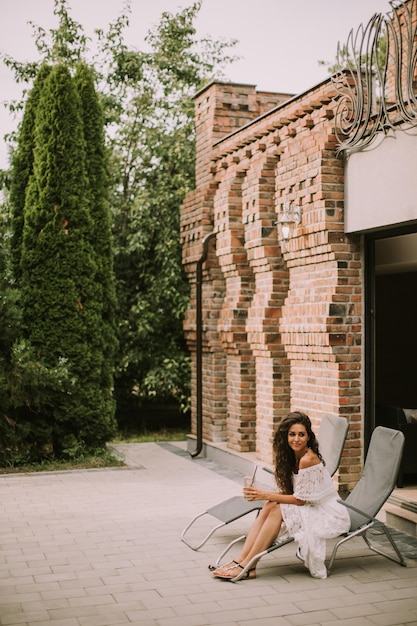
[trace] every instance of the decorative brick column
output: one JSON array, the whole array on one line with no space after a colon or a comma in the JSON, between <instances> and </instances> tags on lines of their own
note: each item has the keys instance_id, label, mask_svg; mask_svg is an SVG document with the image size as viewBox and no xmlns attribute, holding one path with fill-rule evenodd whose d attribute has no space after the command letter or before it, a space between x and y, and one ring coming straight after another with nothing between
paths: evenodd
<instances>
[{"instance_id":1,"label":"decorative brick column","mask_svg":"<svg viewBox=\"0 0 417 626\"><path fill-rule=\"evenodd\" d=\"M244 203L243 220L245 227L245 247L247 251L248 261L255 278L255 291L248 314L247 326L248 336L255 362L256 380L256 449L259 460L272 463L272 441L277 425L288 412L290 399L289 374L289 363L279 335L279 322L282 306L288 290L288 274L281 256L277 235L275 203L275 180L278 157L268 157L261 150L253 157L251 166L247 173L244 188Z\"/></svg>"},{"instance_id":2,"label":"decorative brick column","mask_svg":"<svg viewBox=\"0 0 417 626\"><path fill-rule=\"evenodd\" d=\"M242 218L242 195L241 190L244 173L231 171L231 180L227 176L219 186L214 201L215 230L217 234L216 253L225 283L225 292L218 327L222 344L226 359L227 417L227 439L229 447L244 452L255 450L255 422L256 418L255 395L255 376L254 365L245 328L248 308L253 294L253 277L244 246L244 238Z\"/></svg>"},{"instance_id":3,"label":"decorative brick column","mask_svg":"<svg viewBox=\"0 0 417 626\"><path fill-rule=\"evenodd\" d=\"M221 138L249 122L287 98L286 94L258 93L253 85L237 85L229 83L213 83L200 91L195 98L196 146L196 189L187 195L181 213L181 238L184 266L190 285L190 303L184 322L185 335L192 359L192 429L195 433L196 401L196 360L195 356L196 342L195 327L196 321L195 296L196 264L202 253L202 241L214 228L214 198L218 185L214 179L212 170L213 144ZM232 268L227 268L227 253L221 255L225 277L220 270L216 255L212 251L207 260L203 277L203 435L208 441L225 441L227 437L227 424L229 424L229 435L235 448L248 450L254 447L254 417L253 400L248 401L247 391L241 388L240 399L236 398L228 409L227 377L234 390L236 380L254 377L245 373L252 366L248 361L248 354L242 355L240 367L229 358L227 376L226 355L230 355L233 345L238 343L238 335L245 332L244 307L239 307L233 336L228 342L226 330L229 305L224 299L226 275L229 289L234 281ZM222 340L219 335L218 322L222 312ZM237 259L237 276L245 265ZM221 251L226 242L220 238L216 245ZM242 417L242 426L238 424Z\"/></svg>"}]
</instances>

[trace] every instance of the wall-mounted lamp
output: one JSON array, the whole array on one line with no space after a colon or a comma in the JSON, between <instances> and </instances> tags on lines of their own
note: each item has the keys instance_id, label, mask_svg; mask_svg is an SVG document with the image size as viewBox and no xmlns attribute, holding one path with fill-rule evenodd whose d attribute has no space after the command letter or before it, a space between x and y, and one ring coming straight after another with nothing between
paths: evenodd
<instances>
[{"instance_id":1,"label":"wall-mounted lamp","mask_svg":"<svg viewBox=\"0 0 417 626\"><path fill-rule=\"evenodd\" d=\"M297 206L293 208L292 204L288 204L282 211L278 220L276 223L280 229L281 233L281 240L287 241L291 236L294 225L298 225L301 221L301 207Z\"/></svg>"}]
</instances>

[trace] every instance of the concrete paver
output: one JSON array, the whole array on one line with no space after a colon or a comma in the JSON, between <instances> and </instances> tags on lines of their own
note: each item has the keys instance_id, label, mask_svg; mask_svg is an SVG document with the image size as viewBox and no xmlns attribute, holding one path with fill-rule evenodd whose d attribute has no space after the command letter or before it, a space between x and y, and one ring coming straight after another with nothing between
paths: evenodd
<instances>
[{"instance_id":1,"label":"concrete paver","mask_svg":"<svg viewBox=\"0 0 417 626\"><path fill-rule=\"evenodd\" d=\"M0 626L109 626L121 624L137 624L141 626L202 626L220 624L224 626L300 626L307 624L370 626L417 625L417 559L407 559L408 567L404 568L370 552L361 539L350 541L341 550L332 575L325 581L313 579L294 556L295 544L289 544L261 561L256 579L234 584L214 579L207 568L231 539L245 532L253 519L251 515L221 529L196 553L180 541L181 531L195 514L231 496L240 494L239 476L198 459L193 460L185 453L173 454L174 447L150 443L118 445L118 449L124 453L128 468L0 476ZM216 520L203 518L195 531L203 535Z\"/></svg>"}]
</instances>

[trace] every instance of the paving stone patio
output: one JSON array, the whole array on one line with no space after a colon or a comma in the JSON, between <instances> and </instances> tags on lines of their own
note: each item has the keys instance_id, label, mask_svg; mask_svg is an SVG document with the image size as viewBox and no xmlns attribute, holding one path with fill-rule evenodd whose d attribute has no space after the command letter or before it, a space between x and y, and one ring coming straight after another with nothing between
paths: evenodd
<instances>
[{"instance_id":1,"label":"paving stone patio","mask_svg":"<svg viewBox=\"0 0 417 626\"><path fill-rule=\"evenodd\" d=\"M125 458L128 468L0 476L0 625L5 626L108 626L120 624L136 624L142 626L203 626L207 625L312 626L362 626L417 625L417 541L400 533L396 535L409 566L404 568L370 552L361 539L350 541L341 551L331 576L325 581L313 579L294 556L295 546L291 544L264 558L259 565L257 579L234 584L213 579L207 567L231 539L246 530L251 521L250 516L221 529L196 553L180 541L181 530L196 513L240 492L241 476L236 472L199 458L193 460L181 446L174 444L118 444L117 449ZM207 518L197 529L202 534L214 520Z\"/></svg>"}]
</instances>

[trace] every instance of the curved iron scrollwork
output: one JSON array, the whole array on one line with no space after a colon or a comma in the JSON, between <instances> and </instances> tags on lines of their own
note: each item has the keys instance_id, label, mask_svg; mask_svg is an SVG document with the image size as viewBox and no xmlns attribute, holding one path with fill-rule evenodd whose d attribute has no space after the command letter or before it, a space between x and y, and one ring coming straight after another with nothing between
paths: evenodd
<instances>
[{"instance_id":1,"label":"curved iron scrollwork","mask_svg":"<svg viewBox=\"0 0 417 626\"><path fill-rule=\"evenodd\" d=\"M392 11L387 14L375 14L365 28L361 25L355 34L351 31L346 45L338 48L338 67L342 68L331 78L339 95L339 100L335 118L335 131L338 142L338 154L342 152L349 153L366 149L376 138L400 126L402 131L417 127L417 101L415 89L417 74L417 0L391 0Z\"/></svg>"}]
</instances>

